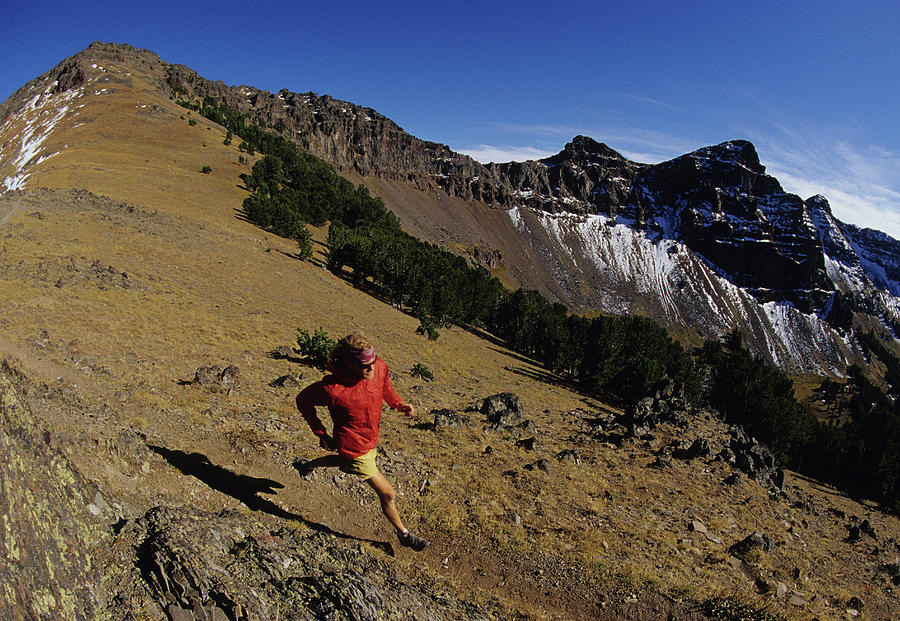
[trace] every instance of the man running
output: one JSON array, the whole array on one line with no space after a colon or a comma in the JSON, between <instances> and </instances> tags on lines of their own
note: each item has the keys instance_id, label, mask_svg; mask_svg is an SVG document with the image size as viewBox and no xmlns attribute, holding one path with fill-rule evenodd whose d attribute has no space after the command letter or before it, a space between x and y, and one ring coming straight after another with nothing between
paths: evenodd
<instances>
[{"instance_id":1,"label":"man running","mask_svg":"<svg viewBox=\"0 0 900 621\"><path fill-rule=\"evenodd\" d=\"M405 528L395 505L396 492L392 485L378 469L375 462L383 402L410 417L415 413L413 406L402 401L393 388L386 363L377 357L370 341L358 332L342 338L329 355L328 370L332 373L303 389L296 397L297 408L318 438L322 448L339 453L307 461L299 458L293 463L302 477L319 467L339 467L342 471L356 475L370 485L379 497L383 513L396 530L400 544L420 552L429 546L430 542L411 533ZM316 413L316 406L327 407L333 422L333 432L330 436Z\"/></svg>"}]
</instances>

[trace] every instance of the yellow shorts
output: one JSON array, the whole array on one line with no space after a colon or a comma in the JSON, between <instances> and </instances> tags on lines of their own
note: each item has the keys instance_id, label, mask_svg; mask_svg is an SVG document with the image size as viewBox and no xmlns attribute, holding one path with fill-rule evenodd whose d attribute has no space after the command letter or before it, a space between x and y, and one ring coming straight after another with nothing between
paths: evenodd
<instances>
[{"instance_id":1,"label":"yellow shorts","mask_svg":"<svg viewBox=\"0 0 900 621\"><path fill-rule=\"evenodd\" d=\"M375 460L377 448L374 448L358 457L354 458L344 458L344 463L339 467L343 472L356 475L362 480L367 480L379 472L378 471Z\"/></svg>"}]
</instances>

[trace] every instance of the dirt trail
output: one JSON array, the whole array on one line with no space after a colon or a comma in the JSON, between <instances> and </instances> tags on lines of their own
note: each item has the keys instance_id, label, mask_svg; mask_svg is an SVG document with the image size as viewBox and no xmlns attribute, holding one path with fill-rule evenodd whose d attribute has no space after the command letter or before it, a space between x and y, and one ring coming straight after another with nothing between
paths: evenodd
<instances>
[{"instance_id":1,"label":"dirt trail","mask_svg":"<svg viewBox=\"0 0 900 621\"><path fill-rule=\"evenodd\" d=\"M11 356L17 359L27 368L47 380L52 380L61 378L72 384L85 383L85 377L76 371L55 362L45 357L37 355L25 348L14 343L0 333L0 357Z\"/></svg>"}]
</instances>

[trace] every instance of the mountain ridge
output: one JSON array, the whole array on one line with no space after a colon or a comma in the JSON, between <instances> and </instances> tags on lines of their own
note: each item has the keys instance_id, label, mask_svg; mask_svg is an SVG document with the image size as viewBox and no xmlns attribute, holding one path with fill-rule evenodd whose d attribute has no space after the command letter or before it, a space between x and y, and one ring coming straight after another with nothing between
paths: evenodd
<instances>
[{"instance_id":1,"label":"mountain ridge","mask_svg":"<svg viewBox=\"0 0 900 621\"><path fill-rule=\"evenodd\" d=\"M557 155L537 161L482 164L443 145L416 138L373 109L311 93L271 92L208 80L185 66L166 63L153 53L124 45L96 42L40 77L54 93L82 84L99 59L131 59L153 69L155 87L170 96L209 97L266 123L346 174L382 192L388 184L399 199L390 205L403 221L418 225L412 232L461 253L505 276L508 285L532 288L578 312L645 313L686 339L713 338L738 328L754 351L792 373L840 374L848 364L865 359L860 346L845 335L857 313L871 316L896 338L900 314L900 268L893 259L900 244L888 236L838 222L821 196L804 200L783 190L777 180L767 175L752 144L742 139L705 147L656 165L632 162L601 142L578 135ZM629 228L633 247L672 242L695 256L689 268L660 272L656 252L641 251L627 262L597 260L614 252L594 227L573 227L557 215L601 216L605 226ZM472 204L460 211L506 210L508 219L476 215L476 222L456 230L464 221L440 202L442 196ZM24 89L0 107L0 119L24 105ZM733 284L728 305L714 302ZM835 254L826 256L825 239ZM844 309L840 317L831 312L836 306ZM535 217L521 220L525 209Z\"/></svg>"},{"instance_id":2,"label":"mountain ridge","mask_svg":"<svg viewBox=\"0 0 900 621\"><path fill-rule=\"evenodd\" d=\"M784 191L777 180L767 175L751 142L740 140L723 142L653 165L636 163L589 137L577 136L557 155L537 161L482 165L441 145L406 135L395 123L371 124L372 112L331 98L313 99L307 94L304 104L315 109L311 116L296 107L295 96L281 90L277 96L255 90L246 103L272 125L284 124L286 136L296 132L301 145L347 172L409 183L416 189L510 210L523 208L545 213L601 214L630 225L640 238L678 241L697 254L712 271L764 305L771 302L796 308L800 316L790 321L806 326L796 335L786 335L755 311L756 318L728 315L712 308L693 311L708 338L738 328L747 334L751 348L792 372L832 373L862 356L857 347L847 348L840 326L827 325L836 293L865 297L857 306L869 311L896 336L898 311L896 267L891 268L891 251L900 244L885 235L874 235L839 222L831 214L823 224L837 229L837 233L815 230L811 210L823 208L820 196L805 201ZM578 311L623 312L622 308L603 302L598 291L610 285L596 274L586 294L582 279L565 274L585 274L591 267L561 268L551 242L537 249L544 261L520 257L518 274L535 273L524 266L543 263L545 277L519 278L518 284L538 289ZM821 238L825 236L851 238L860 250L867 249L866 263L856 260L847 265L836 259L828 261L842 290L828 274ZM498 256L512 262L509 246L500 251L491 240L463 239L467 254L495 269ZM820 362L804 364L817 339L810 334L833 330ZM674 331L685 333L685 325L662 311L649 314ZM202 80L190 82L198 97L213 91ZM652 301L623 309L643 313ZM658 299L678 297L660 289L655 295ZM528 230L528 244L542 236L534 230ZM174 81L176 89L186 83L180 74ZM442 236L431 233L425 237L439 242ZM285 102L280 109L271 104L277 98ZM635 273L628 280L639 280L643 274ZM802 341L795 349L790 340ZM849 269L854 278L841 275Z\"/></svg>"}]
</instances>

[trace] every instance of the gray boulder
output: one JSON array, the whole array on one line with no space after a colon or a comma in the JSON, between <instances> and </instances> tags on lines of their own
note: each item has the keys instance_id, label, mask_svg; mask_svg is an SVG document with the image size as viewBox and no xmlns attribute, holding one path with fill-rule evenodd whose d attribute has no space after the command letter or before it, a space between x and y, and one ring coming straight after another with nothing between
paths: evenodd
<instances>
[{"instance_id":1,"label":"gray boulder","mask_svg":"<svg viewBox=\"0 0 900 621\"><path fill-rule=\"evenodd\" d=\"M522 422L524 415L523 409L518 397L514 394L509 392L494 395L487 398L481 403L480 411L487 419L490 424L499 424L505 426L515 426Z\"/></svg>"},{"instance_id":2,"label":"gray boulder","mask_svg":"<svg viewBox=\"0 0 900 621\"><path fill-rule=\"evenodd\" d=\"M433 427L436 429L442 427L447 427L458 428L464 426L464 421L461 415L457 412L451 409L433 409L430 413L433 417Z\"/></svg>"}]
</instances>

